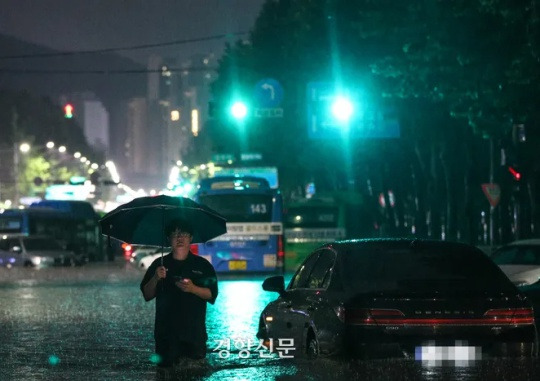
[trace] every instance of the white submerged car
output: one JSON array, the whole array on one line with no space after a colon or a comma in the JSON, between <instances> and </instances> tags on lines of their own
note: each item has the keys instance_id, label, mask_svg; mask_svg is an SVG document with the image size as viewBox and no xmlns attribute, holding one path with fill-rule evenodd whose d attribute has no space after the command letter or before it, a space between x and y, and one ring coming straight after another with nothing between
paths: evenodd
<instances>
[{"instance_id":1,"label":"white submerged car","mask_svg":"<svg viewBox=\"0 0 540 381\"><path fill-rule=\"evenodd\" d=\"M540 239L527 239L512 242L495 250L491 256L492 259L516 286L527 286L536 283L540 280Z\"/></svg>"},{"instance_id":2,"label":"white submerged car","mask_svg":"<svg viewBox=\"0 0 540 381\"><path fill-rule=\"evenodd\" d=\"M161 253L161 249L157 249L159 250L155 253L150 255L147 255L142 258L138 261L138 263L137 267L143 270L147 270L155 259L160 258L162 254ZM170 249L166 248L168 249L163 249L165 250L163 254L164 256L168 254L170 250Z\"/></svg>"}]
</instances>

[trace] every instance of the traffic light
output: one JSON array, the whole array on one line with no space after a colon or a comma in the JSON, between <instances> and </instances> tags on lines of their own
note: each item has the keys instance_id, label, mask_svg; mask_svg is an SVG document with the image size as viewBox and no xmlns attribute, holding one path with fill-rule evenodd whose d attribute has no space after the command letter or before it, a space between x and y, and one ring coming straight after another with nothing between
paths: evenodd
<instances>
[{"instance_id":1,"label":"traffic light","mask_svg":"<svg viewBox=\"0 0 540 381\"><path fill-rule=\"evenodd\" d=\"M331 105L331 109L332 115L336 120L343 123L347 123L351 118L354 112L354 107L352 101L348 97L342 96L337 96Z\"/></svg>"},{"instance_id":2,"label":"traffic light","mask_svg":"<svg viewBox=\"0 0 540 381\"><path fill-rule=\"evenodd\" d=\"M521 177L521 173L511 166L509 166L508 169L509 171L512 175L515 181L520 181Z\"/></svg>"},{"instance_id":3,"label":"traffic light","mask_svg":"<svg viewBox=\"0 0 540 381\"><path fill-rule=\"evenodd\" d=\"M69 103L64 106L64 117L68 119L74 118L73 117L73 115L74 107L70 104Z\"/></svg>"},{"instance_id":4,"label":"traffic light","mask_svg":"<svg viewBox=\"0 0 540 381\"><path fill-rule=\"evenodd\" d=\"M230 113L233 118L239 121L243 120L247 117L248 111L248 107L244 102L240 101L236 101L231 105L230 109Z\"/></svg>"}]
</instances>

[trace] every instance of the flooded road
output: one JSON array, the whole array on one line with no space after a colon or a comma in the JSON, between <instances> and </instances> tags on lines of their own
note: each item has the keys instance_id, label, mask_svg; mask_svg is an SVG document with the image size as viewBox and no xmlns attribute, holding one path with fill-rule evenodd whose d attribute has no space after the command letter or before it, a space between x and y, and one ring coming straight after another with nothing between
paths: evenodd
<instances>
[{"instance_id":1,"label":"flooded road","mask_svg":"<svg viewBox=\"0 0 540 381\"><path fill-rule=\"evenodd\" d=\"M93 264L80 268L27 269L23 268L6 269L0 267L0 380L156 380L157 376L153 358L154 341L153 336L154 302L144 302L139 289L139 283L143 275L142 271L119 261L113 264ZM453 379L474 380L534 380L540 379L540 361L513 360L479 361L468 367L425 367L413 360L342 361L327 359L313 361L261 356L255 348L242 352L233 345L227 353L214 350L218 344L236 340L239 346L251 339L254 343L260 312L268 302L276 298L278 294L265 292L261 288L263 277L229 278L220 277L220 293L215 305L208 307L207 323L209 334L207 363L201 366L178 370L175 376L180 379L221 380L427 380Z\"/></svg>"}]
</instances>

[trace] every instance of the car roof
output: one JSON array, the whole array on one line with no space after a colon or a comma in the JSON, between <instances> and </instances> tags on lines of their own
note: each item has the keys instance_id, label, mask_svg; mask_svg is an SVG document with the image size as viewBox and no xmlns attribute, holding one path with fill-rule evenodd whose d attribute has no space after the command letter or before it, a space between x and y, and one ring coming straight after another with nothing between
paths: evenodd
<instances>
[{"instance_id":1,"label":"car roof","mask_svg":"<svg viewBox=\"0 0 540 381\"><path fill-rule=\"evenodd\" d=\"M384 249L405 249L407 248L418 249L422 248L454 250L474 250L483 253L482 251L474 246L467 244L458 242L411 238L372 238L370 239L362 239L344 240L336 241L325 245L322 247L330 247L338 250L343 249L361 248Z\"/></svg>"},{"instance_id":2,"label":"car roof","mask_svg":"<svg viewBox=\"0 0 540 381\"><path fill-rule=\"evenodd\" d=\"M504 246L510 246L529 245L540 245L540 238L532 238L534 239L529 239L519 240L511 242Z\"/></svg>"}]
</instances>

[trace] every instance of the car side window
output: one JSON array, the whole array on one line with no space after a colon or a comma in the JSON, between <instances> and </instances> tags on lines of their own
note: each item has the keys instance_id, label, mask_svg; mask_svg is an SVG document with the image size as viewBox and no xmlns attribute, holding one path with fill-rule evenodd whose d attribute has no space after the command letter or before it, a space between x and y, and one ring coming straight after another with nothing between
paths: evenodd
<instances>
[{"instance_id":1,"label":"car side window","mask_svg":"<svg viewBox=\"0 0 540 381\"><path fill-rule=\"evenodd\" d=\"M319 252L313 252L308 258L302 265L297 272L291 282L291 289L302 288L306 288L307 286L308 279L313 267L319 256Z\"/></svg>"},{"instance_id":2,"label":"car side window","mask_svg":"<svg viewBox=\"0 0 540 381\"><path fill-rule=\"evenodd\" d=\"M14 247L21 247L21 244L19 240L17 239L11 239L6 241L8 241L8 246L10 251L12 251Z\"/></svg>"},{"instance_id":3,"label":"car side window","mask_svg":"<svg viewBox=\"0 0 540 381\"><path fill-rule=\"evenodd\" d=\"M312 271L308 280L308 288L314 288L316 289L329 287L328 286L331 276L331 272L335 262L335 253L329 250L325 250L320 253L318 260L315 265Z\"/></svg>"}]
</instances>

